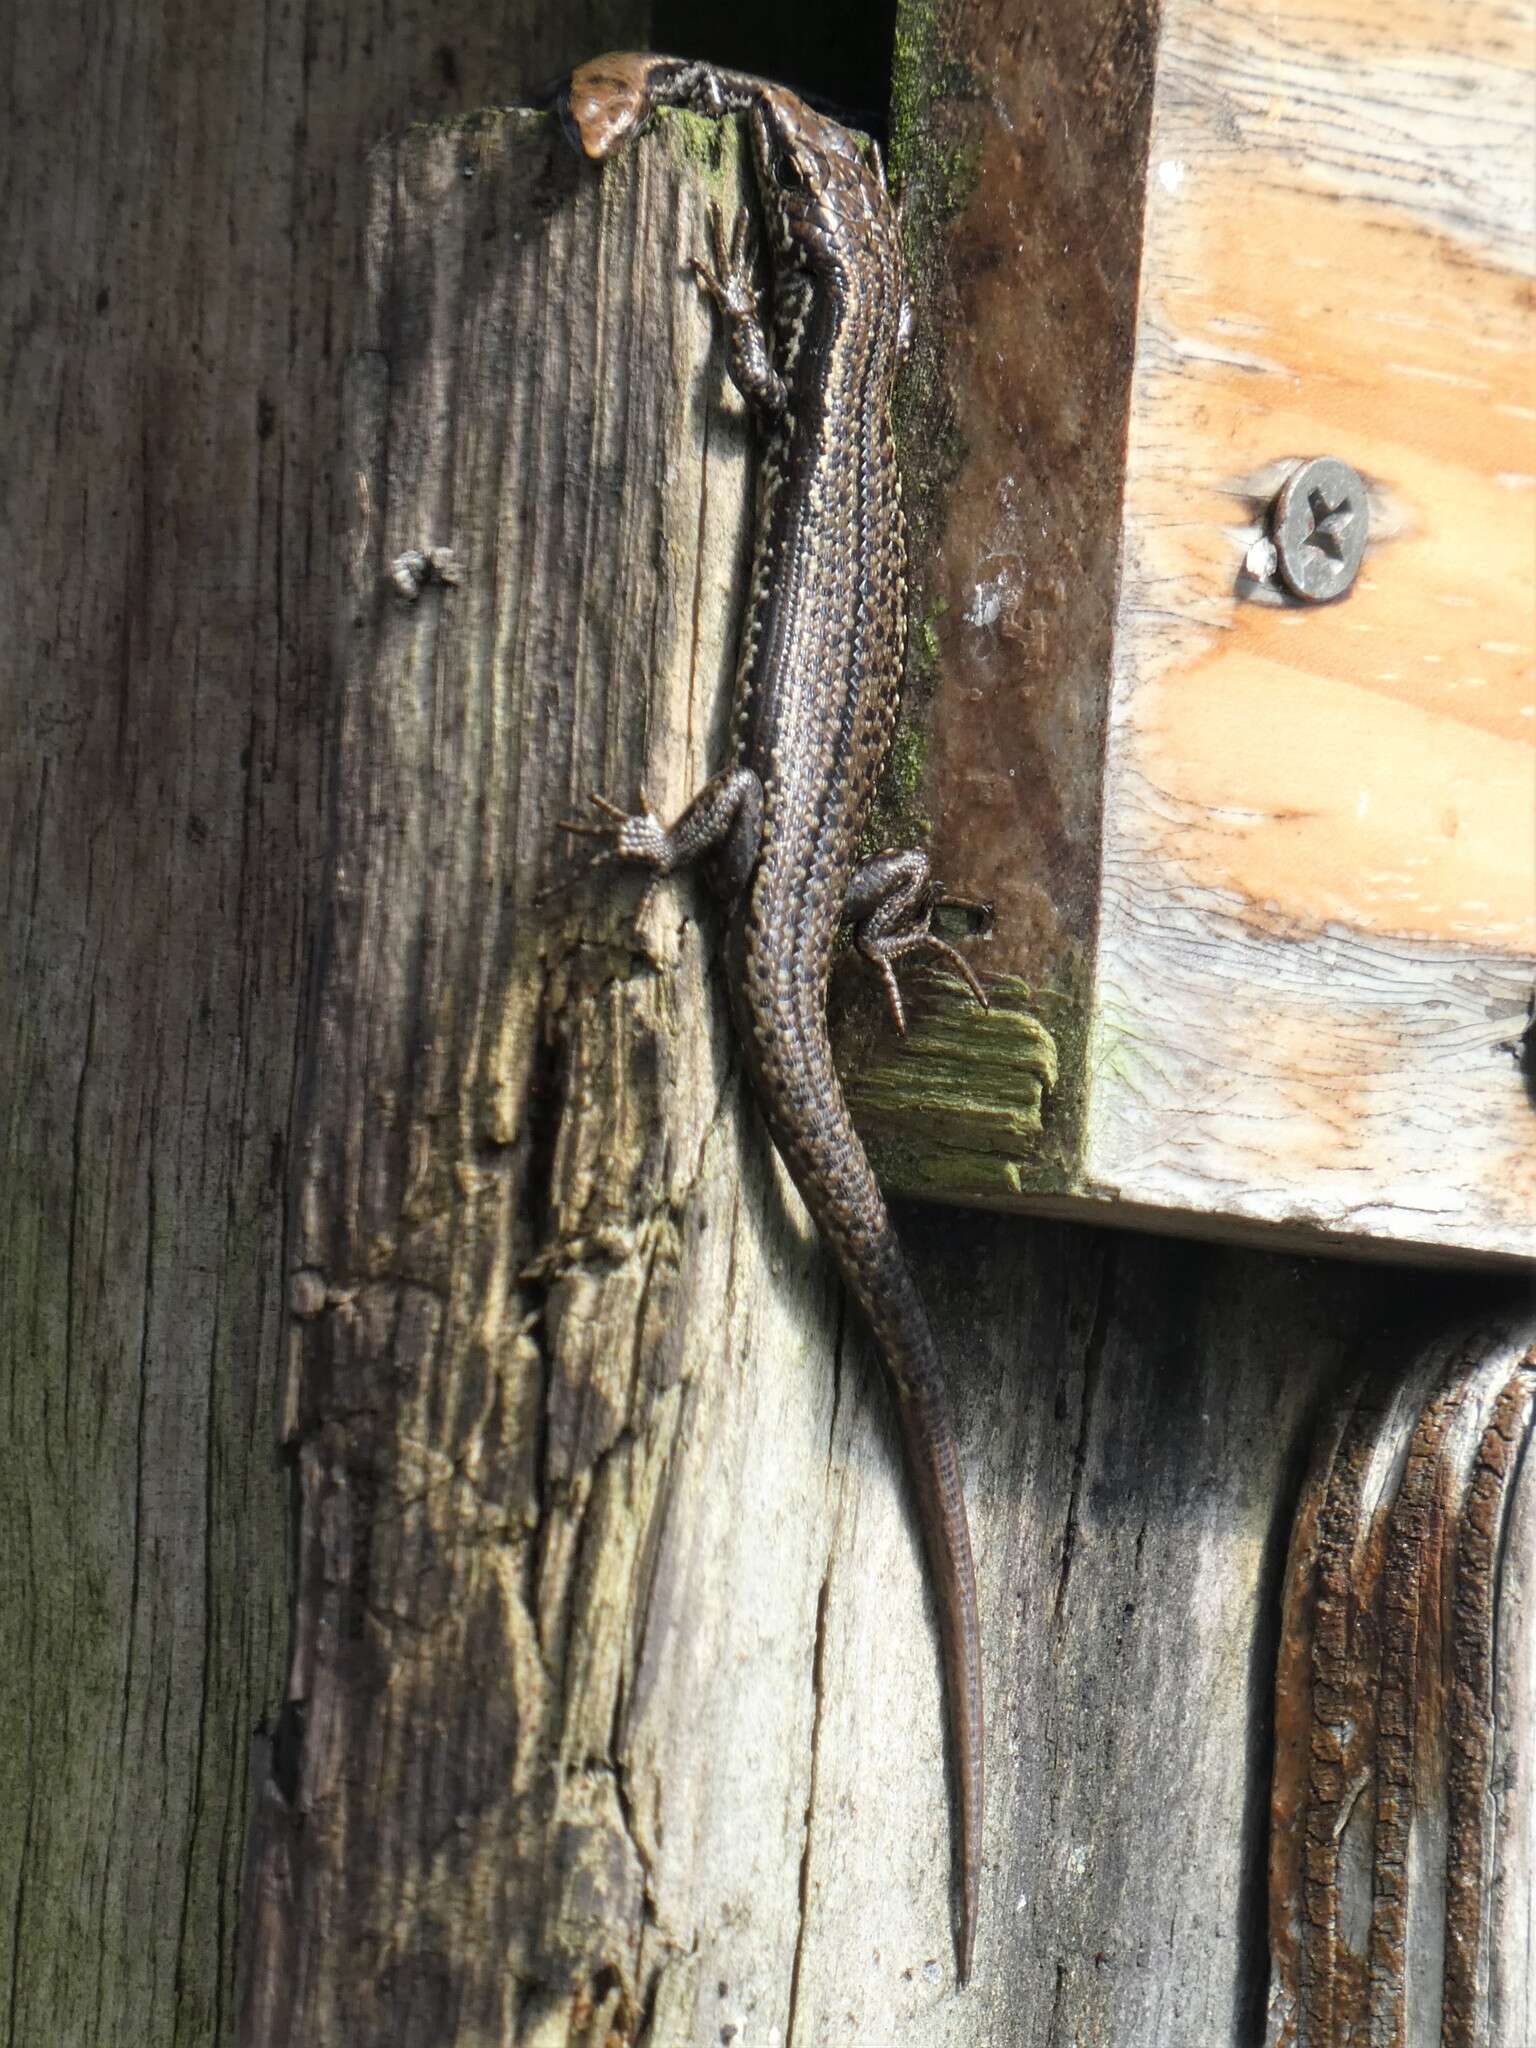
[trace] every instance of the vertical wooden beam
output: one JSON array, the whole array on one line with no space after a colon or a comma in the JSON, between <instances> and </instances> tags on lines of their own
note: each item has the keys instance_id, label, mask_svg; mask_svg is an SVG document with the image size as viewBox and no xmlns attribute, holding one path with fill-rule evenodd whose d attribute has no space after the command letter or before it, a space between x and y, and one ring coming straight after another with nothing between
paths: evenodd
<instances>
[{"instance_id":1,"label":"vertical wooden beam","mask_svg":"<svg viewBox=\"0 0 1536 2048\"><path fill-rule=\"evenodd\" d=\"M675 116L601 176L568 147L551 116L492 113L466 126L414 130L374 158L363 344L350 381L348 571L336 828L293 1281L298 1330L286 1436L300 1476L300 1585L288 1704L297 1768L267 1790L245 2039L411 2040L685 2038L718 1979L791 1983L803 1904L801 1827L815 1761L817 1584L832 1506L821 1483L836 1380L824 1352L829 1276L743 1102L696 889L642 887L557 827L598 787L629 798L642 780L668 812L709 772L723 739L745 562L749 437L740 403L722 395L709 309L689 269L711 199L731 209L742 190L737 128Z\"/></svg>"},{"instance_id":2,"label":"vertical wooden beam","mask_svg":"<svg viewBox=\"0 0 1536 2048\"><path fill-rule=\"evenodd\" d=\"M919 632L904 716L911 728L909 809L931 823L936 871L994 903L993 967L1024 982L1064 1053L1038 1142L1016 1146L1017 1191L1059 1183L1076 1145L1084 1075L1074 1024L1085 1000L1098 910L1103 765L1156 39L1158 10L1147 0L1102 0L1021 10L1010 0L915 1L901 9L892 121L892 167L906 189L920 310L914 364L905 395Z\"/></svg>"}]
</instances>

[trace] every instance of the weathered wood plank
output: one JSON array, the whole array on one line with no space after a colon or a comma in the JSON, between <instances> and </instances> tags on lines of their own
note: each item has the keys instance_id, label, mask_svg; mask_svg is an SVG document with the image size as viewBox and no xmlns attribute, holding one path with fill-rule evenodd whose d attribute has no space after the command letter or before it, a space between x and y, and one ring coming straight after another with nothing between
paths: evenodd
<instances>
[{"instance_id":1,"label":"weathered wood plank","mask_svg":"<svg viewBox=\"0 0 1536 2048\"><path fill-rule=\"evenodd\" d=\"M975 958L1030 991L1033 1013L1056 1044L1058 1070L1041 1106L1042 1126L1002 1161L981 1124L969 1160L953 1119L933 1129L914 1102L903 1147L870 1128L882 1173L907 1191L986 1201L1024 1195L1070 1187L1082 1144L1089 982L1097 917L1104 751L1143 203L1143 170L1154 73L1156 10L1142 0L1093 0L1021 13L1011 0L947 0L900 9L890 159L903 196L919 314L912 363L899 395L917 621L886 807L898 835L930 835L936 873L994 905L990 947Z\"/></svg>"},{"instance_id":2,"label":"weathered wood plank","mask_svg":"<svg viewBox=\"0 0 1536 2048\"><path fill-rule=\"evenodd\" d=\"M811 1650L832 1502L823 1479L835 1384L823 1351L830 1278L744 1109L697 901L602 872L555 826L594 788L648 787L670 809L708 772L727 712L749 493L745 417L720 391L710 314L685 260L704 240L706 203L740 191L737 133L680 116L600 178L540 115L500 114L454 130L414 130L375 158L364 347L352 376L350 634L339 742L338 830L294 1285L301 1319L288 1428L301 1482L300 1586L290 1709L304 1721L294 1782L268 1789L246 2040L628 2039L649 2013L661 2039L686 2039L716 1980L792 1982L815 1705ZM401 555L447 542L459 579L403 603L391 579ZM925 1903L942 1926L942 1881Z\"/></svg>"},{"instance_id":3,"label":"weathered wood plank","mask_svg":"<svg viewBox=\"0 0 1536 2048\"><path fill-rule=\"evenodd\" d=\"M1 528L7 567L0 643L0 1388L0 2038L17 2048L206 2048L231 2038L237 1917L253 1756L264 1767L288 1630L287 1479L275 1455L288 1127L324 827L322 747L330 700L332 474L366 145L405 119L495 97L640 22L619 4L386 7L370 4L64 6L23 0L6 10L0 85Z\"/></svg>"},{"instance_id":4,"label":"weathered wood plank","mask_svg":"<svg viewBox=\"0 0 1536 2048\"><path fill-rule=\"evenodd\" d=\"M1164 9L1129 449L1093 1045L1094 1101L1083 1175L1139 1203L1426 1247L1536 1253L1536 1155L1527 1090L1509 1049L1523 1022L1536 952L1536 670L1536 423L1531 386L1536 127L1529 77L1536 17L1525 7L1350 0L1297 40L1274 18L1206 0ZM1355 593L1328 608L1267 602L1242 576L1279 457L1338 453L1372 484L1372 543Z\"/></svg>"},{"instance_id":5,"label":"weathered wood plank","mask_svg":"<svg viewBox=\"0 0 1536 2048\"><path fill-rule=\"evenodd\" d=\"M1221 0L1049 10L1021 32L992 0L953 0L936 15L913 6L895 158L919 187L912 209L929 338L917 381L919 433L952 459L927 463L920 527L931 543L913 706L932 698L926 777L908 767L907 816L931 822L940 872L997 900L994 966L1037 990L1036 1016L1057 1039L1061 1079L1004 1177L1035 1206L1197 1232L1482 1259L1536 1254L1530 1083L1514 1057L1536 971L1536 408L1530 383L1536 144L1530 7L1346 0L1318 30ZM1254 573L1268 504L1295 456L1339 454L1369 480L1373 541L1356 590L1332 607L1300 606ZM904 1146L881 1152L890 1177L917 1192L1009 1201L983 1124L969 1156L948 1121L925 1160L920 1101Z\"/></svg>"}]
</instances>

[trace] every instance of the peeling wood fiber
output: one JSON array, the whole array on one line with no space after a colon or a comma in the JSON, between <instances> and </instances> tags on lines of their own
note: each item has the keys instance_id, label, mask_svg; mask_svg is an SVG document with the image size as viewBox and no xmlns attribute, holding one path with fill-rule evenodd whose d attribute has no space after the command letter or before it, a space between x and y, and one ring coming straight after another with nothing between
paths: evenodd
<instances>
[{"instance_id":1,"label":"peeling wood fiber","mask_svg":"<svg viewBox=\"0 0 1536 2048\"><path fill-rule=\"evenodd\" d=\"M1430 1346L1407 1370L1383 1368L1355 1383L1326 1424L1298 1512L1287 1576L1277 1699L1277 1756L1272 1810L1270 2048L1466 2048L1528 2041L1536 2016L1536 1985L1529 1968L1536 1899L1529 1856L1529 1750L1536 1677L1528 1593L1534 1567L1528 1450L1536 1414L1536 1329L1529 1314Z\"/></svg>"}]
</instances>

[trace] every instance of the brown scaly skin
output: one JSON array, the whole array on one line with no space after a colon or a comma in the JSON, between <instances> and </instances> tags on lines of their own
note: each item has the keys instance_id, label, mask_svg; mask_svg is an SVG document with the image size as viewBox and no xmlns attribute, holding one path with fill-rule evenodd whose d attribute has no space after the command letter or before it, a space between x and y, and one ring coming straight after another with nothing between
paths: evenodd
<instances>
[{"instance_id":1,"label":"brown scaly skin","mask_svg":"<svg viewBox=\"0 0 1536 2048\"><path fill-rule=\"evenodd\" d=\"M828 977L839 921L853 918L857 947L881 974L898 1029L905 1025L893 966L920 949L947 955L983 1001L969 967L929 926L935 902L923 853L886 854L856 866L856 847L893 730L906 625L905 536L890 420L891 389L910 326L900 231L879 171L847 132L780 87L697 63L638 54L601 57L574 73L559 103L568 133L596 161L621 149L657 105L749 114L757 186L771 246L772 328L760 319L743 212L729 236L712 215L713 267L694 265L722 315L731 377L757 416L762 444L755 550L737 681L734 765L710 781L668 831L646 807L629 816L599 797L618 856L666 874L702 856L728 908L728 985L748 1065L774 1139L875 1336L895 1393L938 1605L953 1736L960 1842L959 1979L970 1976L977 1915L983 1773L983 1710L975 1582L960 1470L941 1367L931 1330L834 1072L825 1017Z\"/></svg>"}]
</instances>

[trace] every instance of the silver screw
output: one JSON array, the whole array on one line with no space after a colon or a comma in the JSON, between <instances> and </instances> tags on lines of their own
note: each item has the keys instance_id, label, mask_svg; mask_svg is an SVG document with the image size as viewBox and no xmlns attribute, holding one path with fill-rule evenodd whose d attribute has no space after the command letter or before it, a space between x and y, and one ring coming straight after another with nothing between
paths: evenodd
<instances>
[{"instance_id":1,"label":"silver screw","mask_svg":"<svg viewBox=\"0 0 1536 2048\"><path fill-rule=\"evenodd\" d=\"M1299 599L1319 604L1343 596L1353 584L1366 548L1369 524L1367 493L1359 472L1337 458L1326 456L1299 462L1275 499L1271 524L1279 571L1287 588Z\"/></svg>"}]
</instances>

